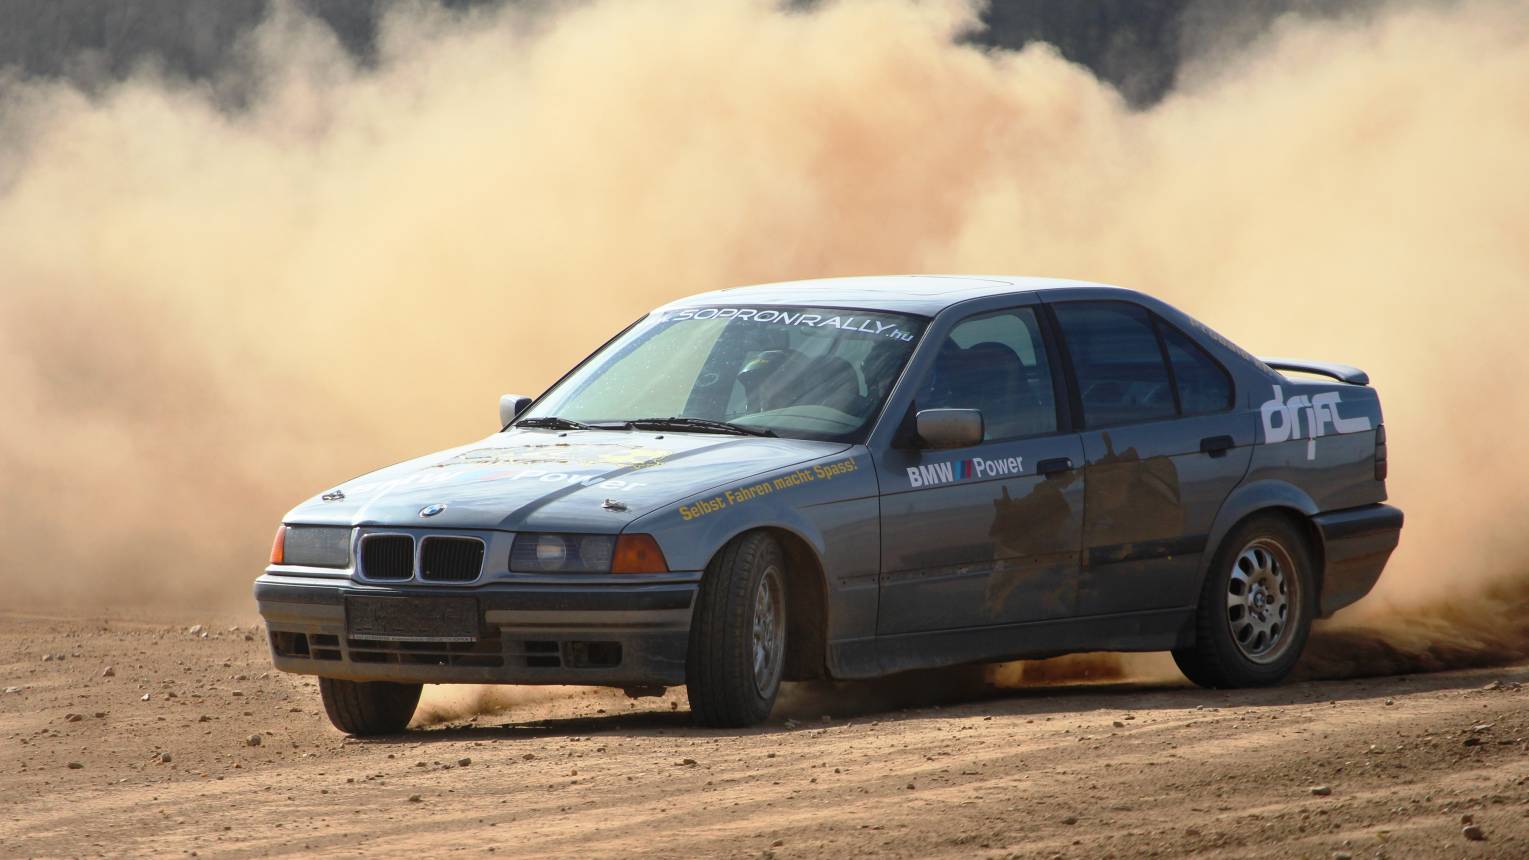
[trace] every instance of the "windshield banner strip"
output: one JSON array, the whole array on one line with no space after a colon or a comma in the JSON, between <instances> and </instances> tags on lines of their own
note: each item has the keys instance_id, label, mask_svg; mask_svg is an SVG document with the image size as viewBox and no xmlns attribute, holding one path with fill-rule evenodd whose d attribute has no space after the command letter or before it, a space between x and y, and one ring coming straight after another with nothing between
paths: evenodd
<instances>
[{"instance_id":1,"label":"windshield banner strip","mask_svg":"<svg viewBox=\"0 0 1529 860\"><path fill-rule=\"evenodd\" d=\"M912 341L913 334L900 327L896 320L878 319L873 315L859 314L843 314L831 312L769 308L734 307L687 308L669 312L663 319L667 321L722 319L811 327L828 327L842 330L889 337L904 341Z\"/></svg>"}]
</instances>

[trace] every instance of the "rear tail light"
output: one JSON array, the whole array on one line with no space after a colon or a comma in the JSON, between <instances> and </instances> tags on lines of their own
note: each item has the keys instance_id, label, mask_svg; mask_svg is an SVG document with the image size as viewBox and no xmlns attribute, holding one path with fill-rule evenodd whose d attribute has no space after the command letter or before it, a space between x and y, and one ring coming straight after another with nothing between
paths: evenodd
<instances>
[{"instance_id":1,"label":"rear tail light","mask_svg":"<svg viewBox=\"0 0 1529 860\"><path fill-rule=\"evenodd\" d=\"M612 573L661 573L668 572L667 562L655 539L650 534L624 534L619 536L615 546L610 568Z\"/></svg>"},{"instance_id":2,"label":"rear tail light","mask_svg":"<svg viewBox=\"0 0 1529 860\"><path fill-rule=\"evenodd\" d=\"M279 565L284 563L285 549L285 543L287 528L285 525L279 525L276 531L270 555L270 564Z\"/></svg>"},{"instance_id":3,"label":"rear tail light","mask_svg":"<svg viewBox=\"0 0 1529 860\"><path fill-rule=\"evenodd\" d=\"M1384 424L1376 427L1374 466L1374 476L1376 481L1382 481L1386 479L1388 473L1386 435Z\"/></svg>"}]
</instances>

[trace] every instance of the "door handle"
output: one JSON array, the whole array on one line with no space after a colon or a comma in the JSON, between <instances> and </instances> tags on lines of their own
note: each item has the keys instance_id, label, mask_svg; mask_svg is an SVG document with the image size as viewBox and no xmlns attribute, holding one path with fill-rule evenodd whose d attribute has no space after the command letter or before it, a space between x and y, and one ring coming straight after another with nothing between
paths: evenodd
<instances>
[{"instance_id":1,"label":"door handle","mask_svg":"<svg viewBox=\"0 0 1529 860\"><path fill-rule=\"evenodd\" d=\"M1067 457L1060 457L1042 460L1038 462L1036 468L1037 474L1049 478L1073 470L1074 465L1071 459Z\"/></svg>"},{"instance_id":2,"label":"door handle","mask_svg":"<svg viewBox=\"0 0 1529 860\"><path fill-rule=\"evenodd\" d=\"M1225 455L1227 451L1234 447L1235 441L1231 435L1219 435L1200 439L1200 452L1208 454L1212 457L1220 457Z\"/></svg>"}]
</instances>

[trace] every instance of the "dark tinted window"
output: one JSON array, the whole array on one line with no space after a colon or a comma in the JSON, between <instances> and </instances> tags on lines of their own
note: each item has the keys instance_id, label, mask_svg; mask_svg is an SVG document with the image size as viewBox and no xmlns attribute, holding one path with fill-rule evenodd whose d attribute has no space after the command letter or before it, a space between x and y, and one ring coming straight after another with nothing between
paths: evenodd
<instances>
[{"instance_id":1,"label":"dark tinted window","mask_svg":"<svg viewBox=\"0 0 1529 860\"><path fill-rule=\"evenodd\" d=\"M1177 387L1182 412L1186 415L1207 414L1226 410L1232 406L1233 385L1229 374L1197 344L1182 332L1164 323L1160 323Z\"/></svg>"},{"instance_id":2,"label":"dark tinted window","mask_svg":"<svg viewBox=\"0 0 1529 860\"><path fill-rule=\"evenodd\" d=\"M1086 427L1098 427L1153 420L1177 415L1170 375L1151 320L1144 309L1124 302L1072 302L1054 306L1077 377Z\"/></svg>"},{"instance_id":3,"label":"dark tinted window","mask_svg":"<svg viewBox=\"0 0 1529 860\"><path fill-rule=\"evenodd\" d=\"M974 408L983 412L986 442L1056 432L1057 424L1052 374L1036 317L1029 307L976 316L957 324L941 347L936 363L916 398L918 408Z\"/></svg>"}]
</instances>

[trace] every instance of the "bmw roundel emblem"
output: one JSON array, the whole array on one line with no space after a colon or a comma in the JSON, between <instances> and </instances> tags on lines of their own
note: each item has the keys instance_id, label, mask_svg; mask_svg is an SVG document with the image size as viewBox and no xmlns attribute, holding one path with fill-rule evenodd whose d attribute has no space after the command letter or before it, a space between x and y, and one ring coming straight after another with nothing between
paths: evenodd
<instances>
[{"instance_id":1,"label":"bmw roundel emblem","mask_svg":"<svg viewBox=\"0 0 1529 860\"><path fill-rule=\"evenodd\" d=\"M426 506L419 511L419 516L425 518L436 516L441 513L446 509L446 505L437 503Z\"/></svg>"}]
</instances>

